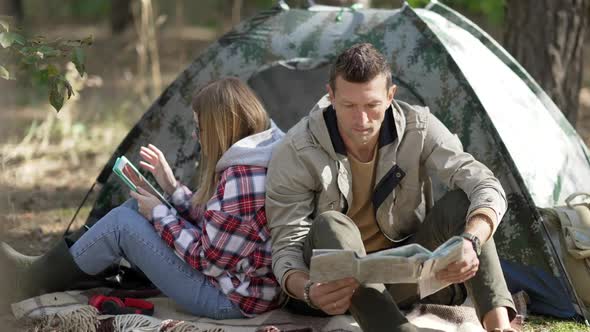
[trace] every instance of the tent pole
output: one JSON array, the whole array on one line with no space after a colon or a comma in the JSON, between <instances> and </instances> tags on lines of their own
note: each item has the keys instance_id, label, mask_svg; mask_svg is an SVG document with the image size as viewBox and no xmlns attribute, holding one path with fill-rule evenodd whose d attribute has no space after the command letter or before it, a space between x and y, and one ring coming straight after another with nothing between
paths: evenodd
<instances>
[{"instance_id":1,"label":"tent pole","mask_svg":"<svg viewBox=\"0 0 590 332\"><path fill-rule=\"evenodd\" d=\"M61 236L65 238L68 234L69 236L69 231L78 214L82 207L84 205L90 194L93 190L96 184L96 180L90 188L83 199L81 203L74 214L63 235ZM86 224L82 227L85 227L86 229L90 229L89 228Z\"/></svg>"}]
</instances>

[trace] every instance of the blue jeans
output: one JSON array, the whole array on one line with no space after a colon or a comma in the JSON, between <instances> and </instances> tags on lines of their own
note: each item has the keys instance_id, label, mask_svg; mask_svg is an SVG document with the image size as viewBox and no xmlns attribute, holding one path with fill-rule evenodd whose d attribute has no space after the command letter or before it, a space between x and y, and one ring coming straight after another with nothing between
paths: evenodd
<instances>
[{"instance_id":1,"label":"blue jeans","mask_svg":"<svg viewBox=\"0 0 590 332\"><path fill-rule=\"evenodd\" d=\"M114 209L96 223L70 248L70 252L80 269L90 275L96 275L123 258L139 268L163 293L172 299L184 309L194 315L207 317L215 319L243 318L238 306L233 303L200 272L189 265L178 257L175 253L159 236L152 225L141 215L137 211L137 201L129 200L124 204Z\"/></svg>"}]
</instances>

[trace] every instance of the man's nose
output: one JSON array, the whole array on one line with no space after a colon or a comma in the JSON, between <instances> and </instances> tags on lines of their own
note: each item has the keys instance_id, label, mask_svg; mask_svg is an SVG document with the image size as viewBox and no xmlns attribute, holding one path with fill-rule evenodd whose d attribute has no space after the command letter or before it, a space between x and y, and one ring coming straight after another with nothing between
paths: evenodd
<instances>
[{"instance_id":1,"label":"man's nose","mask_svg":"<svg viewBox=\"0 0 590 332\"><path fill-rule=\"evenodd\" d=\"M361 110L357 112L356 115L355 119L358 124L362 124L363 125L369 122L368 116L366 112Z\"/></svg>"}]
</instances>

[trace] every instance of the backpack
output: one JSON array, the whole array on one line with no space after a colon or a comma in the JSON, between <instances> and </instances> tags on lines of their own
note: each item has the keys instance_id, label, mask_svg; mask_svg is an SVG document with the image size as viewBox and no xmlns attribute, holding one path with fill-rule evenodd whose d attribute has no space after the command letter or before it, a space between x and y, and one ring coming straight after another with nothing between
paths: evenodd
<instances>
[{"instance_id":1,"label":"backpack","mask_svg":"<svg viewBox=\"0 0 590 332\"><path fill-rule=\"evenodd\" d=\"M590 193L574 193L565 200L566 206L559 206L551 208L543 208L539 209L544 223L549 233L550 238L556 249L578 296L585 306L585 309L590 308L590 202L573 203L574 200L581 197L590 198Z\"/></svg>"}]
</instances>

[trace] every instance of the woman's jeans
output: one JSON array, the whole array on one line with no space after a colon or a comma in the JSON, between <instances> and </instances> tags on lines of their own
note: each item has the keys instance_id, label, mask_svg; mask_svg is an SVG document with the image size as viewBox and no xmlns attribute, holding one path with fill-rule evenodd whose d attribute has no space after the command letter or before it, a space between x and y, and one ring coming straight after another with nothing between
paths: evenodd
<instances>
[{"instance_id":1,"label":"woman's jeans","mask_svg":"<svg viewBox=\"0 0 590 332\"><path fill-rule=\"evenodd\" d=\"M90 275L99 274L112 265L124 258L137 267L166 295L172 299L184 309L192 314L217 319L243 318L243 316L238 307L234 304L199 271L193 268L178 257L174 252L160 237L156 232L152 224L137 212L137 201L129 200L124 204L114 209L96 223L79 239L70 247L70 252L80 269Z\"/></svg>"}]
</instances>

